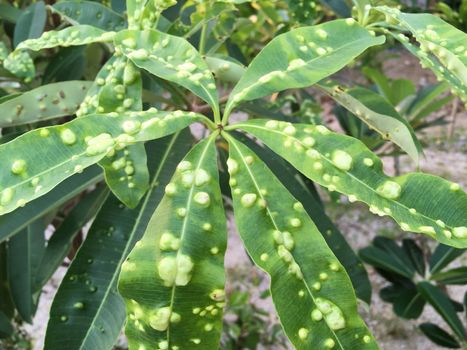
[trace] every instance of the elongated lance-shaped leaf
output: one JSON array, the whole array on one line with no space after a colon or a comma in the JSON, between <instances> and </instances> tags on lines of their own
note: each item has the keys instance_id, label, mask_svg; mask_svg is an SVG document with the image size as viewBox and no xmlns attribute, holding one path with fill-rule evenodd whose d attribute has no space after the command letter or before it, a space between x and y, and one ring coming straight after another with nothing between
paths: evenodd
<instances>
[{"instance_id":1,"label":"elongated lance-shaped leaf","mask_svg":"<svg viewBox=\"0 0 467 350\"><path fill-rule=\"evenodd\" d=\"M84 195L73 208L53 234L51 238L47 241L47 245L39 262L37 270L34 276L34 286L36 291L40 291L64 260L70 251L74 238L79 230L83 228L85 224L95 217L97 213L108 196L108 189L104 186Z\"/></svg>"},{"instance_id":2,"label":"elongated lance-shaped leaf","mask_svg":"<svg viewBox=\"0 0 467 350\"><path fill-rule=\"evenodd\" d=\"M21 42L25 40L39 37L42 33L44 29L46 22L47 16L47 12L45 4L43 1L39 1L30 5L25 9L21 10L21 15L19 16L17 24L15 25L13 42L15 47Z\"/></svg>"},{"instance_id":3,"label":"elongated lance-shaped leaf","mask_svg":"<svg viewBox=\"0 0 467 350\"><path fill-rule=\"evenodd\" d=\"M67 47L68 46L77 46L97 42L111 42L116 32L110 32L88 25L78 25L76 26L72 26L59 31L50 31L44 32L38 39L29 39L24 41L19 44L16 50L22 50L27 49L37 51L48 48L51 48L59 46Z\"/></svg>"},{"instance_id":4,"label":"elongated lance-shaped leaf","mask_svg":"<svg viewBox=\"0 0 467 350\"><path fill-rule=\"evenodd\" d=\"M175 132L204 117L191 112L160 112L151 109L144 112L136 112L113 116L92 115L80 118L62 125L37 129L27 133L6 144L0 145L0 162L7 170L0 172L0 215L9 212L46 193L59 183L72 175L97 162L106 156L135 142L142 142L162 137ZM33 143L37 147L30 147Z\"/></svg>"},{"instance_id":5,"label":"elongated lance-shaped leaf","mask_svg":"<svg viewBox=\"0 0 467 350\"><path fill-rule=\"evenodd\" d=\"M359 25L352 19L331 21L315 26L299 28L278 36L265 47L252 62L243 76L232 92L226 106L225 117L239 102L255 99L266 96L272 93L292 88L300 88L312 85L332 74L344 67L371 46L382 44L385 40L384 36L374 37L365 29Z\"/></svg>"},{"instance_id":6,"label":"elongated lance-shaped leaf","mask_svg":"<svg viewBox=\"0 0 467 350\"><path fill-rule=\"evenodd\" d=\"M69 269L57 293L52 308L46 336L45 347L52 350L67 348L71 350L83 349L111 349L125 321L125 306L122 298L117 292L117 283L120 267L137 240L141 238L151 217L164 193L164 187L169 181L178 163L187 152L191 144L191 135L188 129L165 138L148 143L149 161L151 172L151 187L141 204L134 210L126 209L115 197L110 196L96 218L86 239ZM68 337L62 337L63 331L67 331Z\"/></svg>"},{"instance_id":7,"label":"elongated lance-shaped leaf","mask_svg":"<svg viewBox=\"0 0 467 350\"><path fill-rule=\"evenodd\" d=\"M106 64L104 68L105 73L100 72L96 81L97 86L92 89L95 95L89 95L92 103L86 110L95 109L100 112L116 112L120 113L126 110L138 111L142 109L142 87L141 74L134 64L125 57L121 56L111 60L111 64ZM143 144L135 144L116 151L114 155L102 159L99 164L104 168L106 181L114 194L124 203L128 206L134 208L147 190L149 183L149 173L147 167L147 161L146 152ZM92 98L97 98L98 103L92 102ZM101 75L105 74L105 80Z\"/></svg>"},{"instance_id":8,"label":"elongated lance-shaped leaf","mask_svg":"<svg viewBox=\"0 0 467 350\"><path fill-rule=\"evenodd\" d=\"M23 207L17 209L13 212L0 216L0 242L2 242L19 232L37 219L59 208L68 201L90 187L103 180L103 176L99 167L96 165L86 169L81 173L72 176L55 187L48 193Z\"/></svg>"},{"instance_id":9,"label":"elongated lance-shaped leaf","mask_svg":"<svg viewBox=\"0 0 467 350\"><path fill-rule=\"evenodd\" d=\"M400 12L398 9L381 6L374 9L383 13L388 17L395 19L403 28L409 31L420 45L420 49L411 48L407 38L402 34L396 35L412 53L416 53L428 67L433 70L438 77L446 79L452 86L453 92L461 97L464 102L467 102L467 36L465 33L444 21L439 17L429 14L412 14Z\"/></svg>"},{"instance_id":10,"label":"elongated lance-shaped leaf","mask_svg":"<svg viewBox=\"0 0 467 350\"><path fill-rule=\"evenodd\" d=\"M115 43L117 47L121 51L138 66L159 77L178 84L186 88L209 104L217 115L219 114L218 95L213 76L206 63L200 54L189 42L182 38L163 33L155 30L147 30L142 31L128 30L119 32L115 37Z\"/></svg>"},{"instance_id":11,"label":"elongated lance-shaped leaf","mask_svg":"<svg viewBox=\"0 0 467 350\"><path fill-rule=\"evenodd\" d=\"M359 140L332 132L322 125L317 126L264 120L255 120L234 125L258 138L275 152L288 161L307 177L332 191L337 191L349 196L350 202L361 201L369 205L370 211L381 216L387 215L393 217L403 230L425 234L445 244L457 247L467 247L467 194L456 184L435 176L421 173L411 173L397 177L386 176L383 172L381 160L377 157Z\"/></svg>"},{"instance_id":12,"label":"elongated lance-shaped leaf","mask_svg":"<svg viewBox=\"0 0 467 350\"><path fill-rule=\"evenodd\" d=\"M35 308L33 278L37 265L44 248L44 237L45 223L40 219L34 222L18 234L14 236L8 241L7 254L8 280L12 298L18 312L24 321L31 323Z\"/></svg>"},{"instance_id":13,"label":"elongated lance-shaped leaf","mask_svg":"<svg viewBox=\"0 0 467 350\"><path fill-rule=\"evenodd\" d=\"M222 324L222 313L224 305L224 273L223 262L226 245L226 224L219 183L214 135L195 146L178 166L175 175L165 189L166 194L153 216L142 240L138 242L122 267L119 286L120 292L125 299L128 320L126 328L130 349L153 348L218 350Z\"/></svg>"},{"instance_id":14,"label":"elongated lance-shaped leaf","mask_svg":"<svg viewBox=\"0 0 467 350\"><path fill-rule=\"evenodd\" d=\"M97 2L89 1L63 1L54 4L51 8L53 11L59 14L63 17L70 23L74 25L90 25L104 30L113 31L118 31L125 28L125 19L119 14L108 7Z\"/></svg>"},{"instance_id":15,"label":"elongated lance-shaped leaf","mask_svg":"<svg viewBox=\"0 0 467 350\"><path fill-rule=\"evenodd\" d=\"M252 140L244 136L241 141L260 157L274 174L284 185L293 197L294 196L302 204L307 213L316 225L328 245L344 267L350 278L358 298L370 305L371 301L371 285L366 271L361 259L357 255L350 246L343 235L326 214L322 205L317 198L318 194L312 185L308 184L295 168L279 157L275 156L271 150L265 147L260 146Z\"/></svg>"},{"instance_id":16,"label":"elongated lance-shaped leaf","mask_svg":"<svg viewBox=\"0 0 467 350\"><path fill-rule=\"evenodd\" d=\"M337 349L377 349L376 343L358 314L356 299L350 280L343 267L327 245L324 239L305 211L302 204L293 197L274 175L252 151L230 136L226 136L230 146L228 165L232 190L235 219L238 229L249 254L256 264L271 276L271 291L273 300L283 328L296 349L301 350L330 348Z\"/></svg>"},{"instance_id":17,"label":"elongated lance-shaped leaf","mask_svg":"<svg viewBox=\"0 0 467 350\"><path fill-rule=\"evenodd\" d=\"M423 151L421 146L410 124L382 97L373 91L363 88L358 87L345 90L341 87L335 84L320 84L319 87L323 90L337 102L351 112L365 123L371 128L378 132L384 139L390 140L399 146L403 150L418 164L419 158Z\"/></svg>"},{"instance_id":18,"label":"elongated lance-shaped leaf","mask_svg":"<svg viewBox=\"0 0 467 350\"><path fill-rule=\"evenodd\" d=\"M5 127L30 123L74 114L83 100L92 83L87 81L68 81L45 85L21 94L0 104L0 127Z\"/></svg>"}]
</instances>

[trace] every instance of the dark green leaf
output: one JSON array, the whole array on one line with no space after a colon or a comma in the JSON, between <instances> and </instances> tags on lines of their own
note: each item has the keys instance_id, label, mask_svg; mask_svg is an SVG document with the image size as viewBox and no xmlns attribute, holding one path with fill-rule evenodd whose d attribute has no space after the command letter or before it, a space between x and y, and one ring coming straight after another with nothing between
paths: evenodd
<instances>
[{"instance_id":1,"label":"dark green leaf","mask_svg":"<svg viewBox=\"0 0 467 350\"><path fill-rule=\"evenodd\" d=\"M439 289L435 286L427 282L420 282L416 285L419 292L425 299L429 303L433 306L433 307L440 315L449 325L456 335L463 339L465 336L465 331L461 321L457 315L455 310L448 297Z\"/></svg>"},{"instance_id":2,"label":"dark green leaf","mask_svg":"<svg viewBox=\"0 0 467 350\"><path fill-rule=\"evenodd\" d=\"M424 254L420 247L412 240L408 239L404 239L402 243L402 247L407 257L409 258L412 265L415 269L422 277L425 276L426 267L425 262Z\"/></svg>"},{"instance_id":3,"label":"dark green leaf","mask_svg":"<svg viewBox=\"0 0 467 350\"><path fill-rule=\"evenodd\" d=\"M452 284L463 285L467 284L467 267L458 267L460 268L456 268L442 272L439 272L435 274L431 275L430 279L442 284Z\"/></svg>"},{"instance_id":4,"label":"dark green leaf","mask_svg":"<svg viewBox=\"0 0 467 350\"><path fill-rule=\"evenodd\" d=\"M422 323L419 327L422 332L434 343L443 347L449 348L453 348L455 349L460 348L460 345L455 338L445 331L436 325L431 323Z\"/></svg>"},{"instance_id":5,"label":"dark green leaf","mask_svg":"<svg viewBox=\"0 0 467 350\"><path fill-rule=\"evenodd\" d=\"M25 40L32 39L40 37L44 29L46 21L47 14L45 5L43 1L39 1L32 4L29 7L22 11L20 16L17 20L14 33L14 37L13 42L15 47Z\"/></svg>"},{"instance_id":6,"label":"dark green leaf","mask_svg":"<svg viewBox=\"0 0 467 350\"><path fill-rule=\"evenodd\" d=\"M462 255L465 251L465 249L459 249L441 244L438 245L430 259L429 266L430 264L430 273L434 274L440 271L458 257Z\"/></svg>"}]
</instances>

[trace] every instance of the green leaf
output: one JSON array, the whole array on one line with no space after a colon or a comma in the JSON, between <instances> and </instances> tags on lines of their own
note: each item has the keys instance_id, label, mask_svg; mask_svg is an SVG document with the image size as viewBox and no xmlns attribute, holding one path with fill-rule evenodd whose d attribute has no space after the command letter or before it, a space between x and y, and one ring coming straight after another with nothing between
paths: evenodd
<instances>
[{"instance_id":1,"label":"green leaf","mask_svg":"<svg viewBox=\"0 0 467 350\"><path fill-rule=\"evenodd\" d=\"M51 7L53 11L58 13L70 23L74 25L90 25L108 31L116 31L123 30L126 26L125 20L121 15L100 3L92 1L85 1L80 0L76 1L64 1L56 3Z\"/></svg>"},{"instance_id":2,"label":"green leaf","mask_svg":"<svg viewBox=\"0 0 467 350\"><path fill-rule=\"evenodd\" d=\"M422 296L425 298L448 324L458 337L464 339L465 335L465 331L463 327L462 323L457 315L455 310L451 302L447 296L439 289L433 285L428 282L422 282L417 283L417 288Z\"/></svg>"},{"instance_id":3,"label":"green leaf","mask_svg":"<svg viewBox=\"0 0 467 350\"><path fill-rule=\"evenodd\" d=\"M129 110L142 110L142 84L141 75L132 62L123 56L110 60L111 64L106 64L98 74L97 87L92 86L93 95L87 94L91 97L85 104L86 110L95 109L99 111L109 112ZM117 151L112 156L104 158L98 163L104 168L106 181L114 194L126 205L132 208L136 207L148 188L149 180L146 152L143 144L136 144ZM98 99L97 108L93 101L93 97ZM106 83L102 86L103 78ZM101 73L104 68L106 73Z\"/></svg>"},{"instance_id":4,"label":"green leaf","mask_svg":"<svg viewBox=\"0 0 467 350\"><path fill-rule=\"evenodd\" d=\"M382 6L374 8L378 11L398 21L398 24L411 33L420 45L420 49L408 43L408 39L402 34L394 36L403 43L406 48L420 58L437 76L446 80L452 85L453 92L458 95L465 102L467 102L467 56L465 55L467 44L467 35L463 32L434 15L428 14L410 14L401 12L397 9Z\"/></svg>"},{"instance_id":5,"label":"green leaf","mask_svg":"<svg viewBox=\"0 0 467 350\"><path fill-rule=\"evenodd\" d=\"M137 349L142 346L148 349L165 348L193 349L197 347L208 350L217 350L222 327L222 313L225 302L223 261L226 245L226 225L219 184L214 135L194 147L177 167L177 171L165 189L166 194L154 214L142 239L137 244L122 267L119 285L120 294L125 298L128 319L126 330L130 349Z\"/></svg>"},{"instance_id":6,"label":"green leaf","mask_svg":"<svg viewBox=\"0 0 467 350\"><path fill-rule=\"evenodd\" d=\"M182 38L157 31L148 29L143 31L129 30L119 32L115 37L115 43L122 52L139 67L161 78L178 84L186 88L209 104L217 115L219 114L218 95L215 83L212 74L203 58L189 42Z\"/></svg>"},{"instance_id":7,"label":"green leaf","mask_svg":"<svg viewBox=\"0 0 467 350\"><path fill-rule=\"evenodd\" d=\"M222 58L217 56L206 56L206 62L216 78L224 82L228 82L237 83L241 78L246 70L241 64L233 61L226 58Z\"/></svg>"},{"instance_id":8,"label":"green leaf","mask_svg":"<svg viewBox=\"0 0 467 350\"><path fill-rule=\"evenodd\" d=\"M430 279L442 284L452 284L463 285L467 284L467 267L461 267L457 268L451 269L450 270L433 274Z\"/></svg>"},{"instance_id":9,"label":"green leaf","mask_svg":"<svg viewBox=\"0 0 467 350\"><path fill-rule=\"evenodd\" d=\"M458 257L462 255L465 251L465 249L458 249L445 245L441 244L437 246L431 257L429 263L430 269L430 273L434 274L440 271Z\"/></svg>"},{"instance_id":10,"label":"green leaf","mask_svg":"<svg viewBox=\"0 0 467 350\"><path fill-rule=\"evenodd\" d=\"M269 149L260 146L246 137L240 140L247 145L250 149L256 153L280 181L285 185L287 189L298 201L302 203L307 213L313 221L331 249L344 267L350 278L358 298L370 305L371 301L371 285L366 271L360 259L346 240L342 232L337 228L326 214L312 183L307 184L304 178L289 164L280 158L276 157Z\"/></svg>"},{"instance_id":11,"label":"green leaf","mask_svg":"<svg viewBox=\"0 0 467 350\"><path fill-rule=\"evenodd\" d=\"M20 17L22 13L23 12L19 9L13 6L8 3L0 3L0 18L12 23L16 23Z\"/></svg>"},{"instance_id":12,"label":"green leaf","mask_svg":"<svg viewBox=\"0 0 467 350\"><path fill-rule=\"evenodd\" d=\"M137 240L141 238L154 211L162 198L165 186L169 181L176 166L189 149L191 134L186 130L148 144L151 169L151 188L140 205L135 209L124 208L115 197L110 196L96 218L83 245L79 251L67 273L57 293L52 309L46 337L46 349L61 349L65 346L71 349L111 349L125 321L125 310L123 300L116 290L120 267ZM62 332L65 328L72 340L62 337ZM64 315L69 318L62 321ZM88 303L89 298L94 301Z\"/></svg>"},{"instance_id":13,"label":"green leaf","mask_svg":"<svg viewBox=\"0 0 467 350\"><path fill-rule=\"evenodd\" d=\"M79 118L63 125L37 129L27 133L6 144L0 145L0 163L10 170L0 172L0 215L9 212L46 193L62 181L74 174L79 172L114 152L136 142L141 142L162 137L175 132L204 117L191 112L159 112L151 109L144 112L129 113L116 116L91 115L86 117Z\"/></svg>"},{"instance_id":14,"label":"green leaf","mask_svg":"<svg viewBox=\"0 0 467 350\"><path fill-rule=\"evenodd\" d=\"M74 175L63 182L54 188L48 193L28 204L23 208L18 208L13 212L0 216L0 243L19 232L37 219L55 210L86 189L95 184L103 179L100 169L96 166L91 166L79 174Z\"/></svg>"},{"instance_id":15,"label":"green leaf","mask_svg":"<svg viewBox=\"0 0 467 350\"><path fill-rule=\"evenodd\" d=\"M424 299L419 292L415 289L407 289L403 288L397 299L394 300L393 307L395 314L403 318L408 319L417 319L422 314L424 307L426 303Z\"/></svg>"},{"instance_id":16,"label":"green leaf","mask_svg":"<svg viewBox=\"0 0 467 350\"><path fill-rule=\"evenodd\" d=\"M347 109L369 126L380 134L385 140L390 140L403 149L418 165L420 157L423 153L422 148L410 124L382 97L373 91L363 88L358 87L344 90L340 86L331 84L320 84L319 87L323 90L338 103Z\"/></svg>"},{"instance_id":17,"label":"green leaf","mask_svg":"<svg viewBox=\"0 0 467 350\"><path fill-rule=\"evenodd\" d=\"M433 342L438 345L448 348L453 348L455 349L460 348L460 345L455 338L445 331L436 325L431 323L422 323L419 327L422 332Z\"/></svg>"},{"instance_id":18,"label":"green leaf","mask_svg":"<svg viewBox=\"0 0 467 350\"><path fill-rule=\"evenodd\" d=\"M278 36L265 47L252 62L245 73L232 92L228 101L224 115L228 116L233 108L242 101L257 99L279 91L294 88L300 88L310 86L343 68L369 47L382 44L385 40L384 36L374 37L365 29L359 25L352 19L346 20L336 20L315 26L299 28Z\"/></svg>"},{"instance_id":19,"label":"green leaf","mask_svg":"<svg viewBox=\"0 0 467 350\"><path fill-rule=\"evenodd\" d=\"M14 331L13 327L10 322L9 318L1 311L0 312L0 339L9 337L13 332Z\"/></svg>"},{"instance_id":20,"label":"green leaf","mask_svg":"<svg viewBox=\"0 0 467 350\"><path fill-rule=\"evenodd\" d=\"M44 33L37 39L31 39L23 41L17 46L16 50L22 50L27 49L35 51L60 46L76 46L99 42L111 42L116 32L110 32L88 25L76 25L57 31L48 31Z\"/></svg>"},{"instance_id":21,"label":"green leaf","mask_svg":"<svg viewBox=\"0 0 467 350\"><path fill-rule=\"evenodd\" d=\"M326 127L264 120L254 120L236 124L226 129L238 128L248 132L258 138L275 152L288 161L307 177L332 191L337 191L349 196L350 202L361 201L369 205L370 211L381 216L388 215L395 219L403 230L425 234L445 244L457 247L467 247L467 219L464 214L467 210L467 195L458 185L428 174L412 173L397 177L386 176L382 170L382 162L358 140L329 131ZM423 199L419 194L424 193Z\"/></svg>"},{"instance_id":22,"label":"green leaf","mask_svg":"<svg viewBox=\"0 0 467 350\"><path fill-rule=\"evenodd\" d=\"M26 82L30 82L34 79L35 75L35 68L34 63L32 59L28 53L24 51L18 51L16 50L11 52L3 62L4 68L15 76L22 79Z\"/></svg>"},{"instance_id":23,"label":"green leaf","mask_svg":"<svg viewBox=\"0 0 467 350\"><path fill-rule=\"evenodd\" d=\"M412 266L413 266L420 276L425 276L426 267L425 262L424 254L421 248L413 240L407 239L402 240L402 247L406 255L410 260Z\"/></svg>"},{"instance_id":24,"label":"green leaf","mask_svg":"<svg viewBox=\"0 0 467 350\"><path fill-rule=\"evenodd\" d=\"M41 290L56 270L62 263L72 247L74 237L79 230L96 215L105 200L108 196L108 190L104 187L101 188L87 194L81 198L77 205L73 208L53 234L48 241L43 255L38 265L37 271L34 277L34 286L36 291Z\"/></svg>"},{"instance_id":25,"label":"green leaf","mask_svg":"<svg viewBox=\"0 0 467 350\"><path fill-rule=\"evenodd\" d=\"M278 314L284 329L295 348L299 350L304 349L334 348L341 349L377 349L376 343L358 314L356 299L351 283L344 269L327 245L318 230L304 210L302 204L295 199L256 155L248 148L228 135L224 134L229 142L230 153L228 163L233 200L235 219L240 235L249 254L255 263L271 276L271 293Z\"/></svg>"},{"instance_id":26,"label":"green leaf","mask_svg":"<svg viewBox=\"0 0 467 350\"><path fill-rule=\"evenodd\" d=\"M413 270L405 265L398 259L390 254L386 251L380 248L372 246L370 246L360 250L359 254L362 259L367 263L378 268L390 271L411 279L413 276Z\"/></svg>"},{"instance_id":27,"label":"green leaf","mask_svg":"<svg viewBox=\"0 0 467 350\"><path fill-rule=\"evenodd\" d=\"M47 14L45 5L43 1L39 1L32 4L24 10L21 11L21 15L18 17L17 22L15 26L13 43L16 48L23 40L38 38L42 33L44 29L46 22Z\"/></svg>"},{"instance_id":28,"label":"green leaf","mask_svg":"<svg viewBox=\"0 0 467 350\"><path fill-rule=\"evenodd\" d=\"M8 242L7 255L8 277L13 301L22 319L31 324L35 309L35 302L33 296L35 292L33 284L33 280L37 264L43 252L43 246L45 226L43 220L39 219L34 222L21 232L11 238Z\"/></svg>"},{"instance_id":29,"label":"green leaf","mask_svg":"<svg viewBox=\"0 0 467 350\"><path fill-rule=\"evenodd\" d=\"M0 104L0 127L6 127L31 123L44 120L66 116L73 115L84 98L92 82L84 81L67 81L45 85L21 94Z\"/></svg>"}]
</instances>

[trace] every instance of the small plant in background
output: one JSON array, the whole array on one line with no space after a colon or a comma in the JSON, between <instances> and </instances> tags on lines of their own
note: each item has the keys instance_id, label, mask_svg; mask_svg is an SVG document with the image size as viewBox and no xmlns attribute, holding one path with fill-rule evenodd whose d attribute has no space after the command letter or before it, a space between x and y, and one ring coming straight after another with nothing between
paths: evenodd
<instances>
[{"instance_id":1,"label":"small plant in background","mask_svg":"<svg viewBox=\"0 0 467 350\"><path fill-rule=\"evenodd\" d=\"M430 304L449 327L448 331L433 323L425 323L419 324L420 330L432 341L438 345L448 348L465 348L467 343L467 333L459 315L467 310L467 292L461 300L452 299L447 293L449 285L467 285L467 267L463 266L451 268L447 266L465 253L465 249L456 249L445 245L439 244L432 253L427 249L423 249L412 239L402 239L402 246L387 238L378 237L373 240L372 245L361 250L359 254L364 261L374 267L378 273L391 284L380 290L380 297L385 301L392 304L395 314L402 318L409 319L418 319L421 315L426 304ZM461 298L462 294L455 297Z\"/></svg>"},{"instance_id":2,"label":"small plant in background","mask_svg":"<svg viewBox=\"0 0 467 350\"><path fill-rule=\"evenodd\" d=\"M16 315L31 323L42 289L75 243L81 244L52 303L45 342L45 349L111 349L123 326L131 350L219 349L226 303L224 260L227 238L223 198L231 198L236 224L244 245L254 263L271 276L271 296L286 337L296 349L377 349L377 344L357 310L357 297L369 303L371 297L368 276L356 254L326 215L316 185L366 204L372 213L393 218L404 231L422 234L454 248L467 248L467 195L458 184L420 172L394 177L385 175L381 160L358 139L330 131L315 114L320 110L312 97L300 92L288 97L286 92L314 86L379 134L385 141L391 141L418 163L423 151L412 126L384 97L371 90L343 84L330 76L347 66L370 49L397 40L448 85L463 102L467 102L466 65L467 35L430 14L409 14L394 8L362 0L353 2L355 17L335 19L312 25L302 16L280 17L273 3L230 0L217 1L127 0L125 17L103 4L83 1L62 1L47 7L42 1L29 5L19 16L17 7L1 4L9 24L4 26L8 44L2 50L6 91L0 103L1 144L0 149L0 316L3 335L11 334L10 320ZM233 294L231 306L239 312L240 333L230 333L230 344L259 338L260 309L245 307L245 294ZM233 124L231 117L234 111L245 111L250 118ZM94 218L84 242L74 238ZM196 124L204 131L195 139L187 127ZM318 18L321 5L304 14ZM272 29L263 37L262 24ZM100 64L87 66L93 57ZM283 117L288 116L300 122L293 123ZM46 23L54 28L43 32Z\"/></svg>"}]
</instances>

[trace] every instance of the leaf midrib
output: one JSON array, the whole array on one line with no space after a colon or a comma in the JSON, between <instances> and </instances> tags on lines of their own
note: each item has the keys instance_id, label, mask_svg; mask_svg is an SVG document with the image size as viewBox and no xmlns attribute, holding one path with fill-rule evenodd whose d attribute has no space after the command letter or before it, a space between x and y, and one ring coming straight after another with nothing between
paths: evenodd
<instances>
[{"instance_id":1,"label":"leaf midrib","mask_svg":"<svg viewBox=\"0 0 467 350\"><path fill-rule=\"evenodd\" d=\"M151 195L156 187L155 185L165 164L176 141L180 134L178 131L173 137L168 146L164 155L159 164L159 167L150 185L149 190L144 200L143 204L133 227L132 231L128 237L127 243L124 250L122 255L118 263L118 267L121 266L122 262L126 257L132 242L133 236L140 225L141 219L149 202ZM104 303L107 299L113 286L117 276L119 275L120 269L116 268L113 275L111 280L107 288L97 311L96 312L96 316L93 320L89 326L85 336L82 339L81 345L79 349L85 349L86 342L91 333L91 331L103 308Z\"/></svg>"},{"instance_id":2,"label":"leaf midrib","mask_svg":"<svg viewBox=\"0 0 467 350\"><path fill-rule=\"evenodd\" d=\"M190 210L192 202L193 194L195 187L194 182L190 189L189 195L188 196L188 200L186 208L186 215L183 222L180 237L180 241L183 245L183 240L185 235L189 216L190 216L191 212ZM196 172L199 168L200 169L206 155L207 151L211 145L212 140L217 136L217 133L213 133L206 143L206 146L203 150L200 156L197 164L194 171ZM170 308L172 311L175 297L176 285L175 282L173 286L172 285L171 298L169 304ZM170 322L167 328L167 341L170 347ZM177 252L176 256L178 257L180 253L181 247Z\"/></svg>"},{"instance_id":3,"label":"leaf midrib","mask_svg":"<svg viewBox=\"0 0 467 350\"><path fill-rule=\"evenodd\" d=\"M259 186L252 172L241 151L236 144L232 137L227 137L232 141L231 143L235 148L241 157L242 162L247 170L252 180L261 199L266 200L262 194ZM272 214L268 206L266 207L267 214L271 220L276 230L281 231L276 223ZM331 332L338 343L341 349L345 349L340 341L339 337L337 336L335 332L332 328L328 326L327 321L326 323L327 327ZM310 296L316 305L316 302L312 292L308 285L307 281L304 278L303 282ZM300 270L301 272L301 267Z\"/></svg>"},{"instance_id":4,"label":"leaf midrib","mask_svg":"<svg viewBox=\"0 0 467 350\"><path fill-rule=\"evenodd\" d=\"M244 126L245 127L250 127L260 129L269 132L273 132L281 135L282 136L293 138L294 140L307 149L310 148L305 145L298 139L293 136L288 135L280 131L266 128L258 125L253 124L249 124L240 123L234 125L240 127ZM373 192L377 196L382 198L374 189L349 172L344 171L348 176ZM392 203L394 203L406 210L409 211L409 208L400 202L384 198ZM418 215L430 221L435 223L435 220L417 211L417 215ZM330 164L333 165L333 162L327 157L324 154L320 153L320 156L324 159ZM397 222L396 218L392 215L387 215L390 216ZM447 227L452 228L452 226L445 225ZM417 230L413 232L418 232Z\"/></svg>"}]
</instances>

